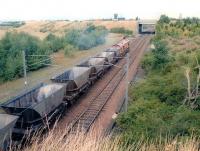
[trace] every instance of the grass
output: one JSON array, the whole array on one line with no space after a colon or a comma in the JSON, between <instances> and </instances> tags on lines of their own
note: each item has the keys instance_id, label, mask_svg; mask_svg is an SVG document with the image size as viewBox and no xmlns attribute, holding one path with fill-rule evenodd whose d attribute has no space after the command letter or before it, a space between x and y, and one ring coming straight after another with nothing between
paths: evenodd
<instances>
[{"instance_id":1,"label":"grass","mask_svg":"<svg viewBox=\"0 0 200 151\"><path fill-rule=\"evenodd\" d=\"M166 141L162 144L158 142L146 142L142 140L142 138L136 142L132 142L132 144L127 146L128 145L122 145L122 140L121 142L120 136L113 136L111 135L103 136L93 132L85 135L84 133L80 132L78 132L74 134L68 134L66 138L66 133L67 131L52 129L47 135L40 139L38 137L34 137L31 142L31 145L24 149L24 151L79 151L195 151L199 149L199 140L194 137L193 137L186 139L179 139L179 137L173 138L175 139L170 138L166 138Z\"/></svg>"},{"instance_id":2,"label":"grass","mask_svg":"<svg viewBox=\"0 0 200 151\"><path fill-rule=\"evenodd\" d=\"M81 61L81 60L90 56L92 56L97 53L104 50L121 39L122 37L121 35L117 34L109 34L106 39L106 43L102 45L92 48L92 49L80 51L76 51L71 55L65 58L64 51L61 50L61 51L52 55L53 59L53 64L59 66L51 66L29 73L28 74L28 79L29 87L31 87L41 82L49 82L49 79L53 76L65 70L70 67L71 67ZM0 102L3 102L8 99L16 95L22 90L24 89L24 80L23 78L19 78L21 79L14 80L0 85Z\"/></svg>"}]
</instances>

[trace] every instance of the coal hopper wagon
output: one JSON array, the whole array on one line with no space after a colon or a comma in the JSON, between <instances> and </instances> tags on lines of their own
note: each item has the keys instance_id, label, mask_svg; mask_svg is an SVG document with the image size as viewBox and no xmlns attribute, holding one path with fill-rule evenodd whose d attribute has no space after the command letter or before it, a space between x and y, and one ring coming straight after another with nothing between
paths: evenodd
<instances>
[{"instance_id":1,"label":"coal hopper wagon","mask_svg":"<svg viewBox=\"0 0 200 151\"><path fill-rule=\"evenodd\" d=\"M102 74L103 74L106 67L105 66L105 62L106 64L105 58L98 58L92 57L84 61L77 65L79 67L86 67L90 68L91 72L91 76L92 76L94 80L102 76Z\"/></svg>"},{"instance_id":2,"label":"coal hopper wagon","mask_svg":"<svg viewBox=\"0 0 200 151\"><path fill-rule=\"evenodd\" d=\"M18 118L18 116L11 115L7 114L0 114L0 149L1 151L6 150L8 150L8 148L10 145L12 134L13 127L14 127L16 122Z\"/></svg>"},{"instance_id":3,"label":"coal hopper wagon","mask_svg":"<svg viewBox=\"0 0 200 151\"><path fill-rule=\"evenodd\" d=\"M16 140L21 140L24 135L28 135L32 132L39 130L40 128L44 128L53 122L58 115L60 115L65 109L65 102L64 104L63 99L65 92L65 86L56 84L47 84L49 85L40 84L40 85L30 90L25 92L14 98L2 104L1 103L1 108L8 114L12 115L19 116L19 117L14 127L13 132L13 139Z\"/></svg>"},{"instance_id":4,"label":"coal hopper wagon","mask_svg":"<svg viewBox=\"0 0 200 151\"><path fill-rule=\"evenodd\" d=\"M109 67L108 68L112 66L116 61L117 57L114 51L113 53L112 51L110 52L103 51L105 52L102 52L96 55L95 58L105 58L105 67Z\"/></svg>"},{"instance_id":5,"label":"coal hopper wagon","mask_svg":"<svg viewBox=\"0 0 200 151\"><path fill-rule=\"evenodd\" d=\"M108 52L114 52L115 54L116 57L117 55L117 59L116 60L118 61L120 59L118 58L122 56L120 49L120 46L116 45L114 45L112 46L105 51Z\"/></svg>"},{"instance_id":6,"label":"coal hopper wagon","mask_svg":"<svg viewBox=\"0 0 200 151\"><path fill-rule=\"evenodd\" d=\"M93 76L91 72L91 69L87 67L74 67L50 79L53 81L51 82L63 84L65 87L65 98L64 96L65 101L71 104L73 104L75 100L79 97L80 94L84 92L89 88L90 84L91 84L90 79Z\"/></svg>"}]
</instances>

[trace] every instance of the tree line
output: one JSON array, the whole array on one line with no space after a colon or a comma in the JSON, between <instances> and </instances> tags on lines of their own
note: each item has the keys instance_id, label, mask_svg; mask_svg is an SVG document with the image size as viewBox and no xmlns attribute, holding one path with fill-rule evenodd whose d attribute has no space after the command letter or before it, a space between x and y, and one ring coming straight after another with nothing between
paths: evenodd
<instances>
[{"instance_id":1,"label":"tree line","mask_svg":"<svg viewBox=\"0 0 200 151\"><path fill-rule=\"evenodd\" d=\"M40 40L39 38L32 36L27 33L19 32L21 33L13 32L7 32L4 37L0 41L0 82L2 82L15 79L23 76L23 66L22 51L25 51L27 63L27 71L33 71L46 66L46 65L51 63L50 55L55 52L56 52L64 48L66 56L71 51L78 50L82 50L89 49L93 47L105 43L105 38L108 32L105 27L101 26L88 25L85 29L80 30L76 29L69 30L61 37L51 34L48 35L44 40Z\"/></svg>"},{"instance_id":2,"label":"tree line","mask_svg":"<svg viewBox=\"0 0 200 151\"><path fill-rule=\"evenodd\" d=\"M191 18L175 19L167 17L169 16L163 15L160 18L159 23L157 25L157 31L160 37L161 36L170 36L176 38L180 38L181 36L188 37L192 37L200 35L200 19L195 17Z\"/></svg>"}]
</instances>

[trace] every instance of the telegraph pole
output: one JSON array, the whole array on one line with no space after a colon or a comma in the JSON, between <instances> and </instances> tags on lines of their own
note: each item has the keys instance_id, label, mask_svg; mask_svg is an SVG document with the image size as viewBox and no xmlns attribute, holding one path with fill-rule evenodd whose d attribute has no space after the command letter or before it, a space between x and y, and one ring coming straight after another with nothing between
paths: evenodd
<instances>
[{"instance_id":1,"label":"telegraph pole","mask_svg":"<svg viewBox=\"0 0 200 151\"><path fill-rule=\"evenodd\" d=\"M26 56L25 51L22 51L23 60L23 64L24 78L24 84L26 88L28 83L27 82L27 71L26 67L27 69L26 64Z\"/></svg>"},{"instance_id":2,"label":"telegraph pole","mask_svg":"<svg viewBox=\"0 0 200 151\"><path fill-rule=\"evenodd\" d=\"M125 95L125 112L127 112L128 104L128 93L129 81L128 77L129 69L129 53L127 53L126 58L126 69L125 67L126 75L126 81L125 82L126 88L125 92L126 90Z\"/></svg>"}]
</instances>

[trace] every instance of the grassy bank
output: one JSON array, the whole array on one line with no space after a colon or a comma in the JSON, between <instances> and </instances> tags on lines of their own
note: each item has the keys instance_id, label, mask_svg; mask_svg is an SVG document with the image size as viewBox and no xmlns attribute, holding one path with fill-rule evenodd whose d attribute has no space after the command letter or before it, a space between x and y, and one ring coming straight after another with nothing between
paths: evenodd
<instances>
[{"instance_id":1,"label":"grassy bank","mask_svg":"<svg viewBox=\"0 0 200 151\"><path fill-rule=\"evenodd\" d=\"M142 138L145 140L154 142L158 140L163 144L166 140L166 135L174 139L178 136L182 139L186 139L194 136L199 138L200 134L200 106L199 87L200 71L199 67L200 57L200 50L199 52L200 45L198 41L200 35L193 33L200 30L200 20L186 19L173 21L165 16L162 16L157 25L157 32L152 42L155 47L145 55L141 64L146 73L145 77L134 85L130 87L130 100L129 98L130 105L127 113L121 114L117 121L119 128L121 131L122 136L121 140L126 144L130 144L133 142ZM182 34L187 33L189 34Z\"/></svg>"}]
</instances>

